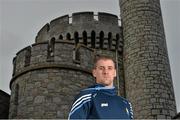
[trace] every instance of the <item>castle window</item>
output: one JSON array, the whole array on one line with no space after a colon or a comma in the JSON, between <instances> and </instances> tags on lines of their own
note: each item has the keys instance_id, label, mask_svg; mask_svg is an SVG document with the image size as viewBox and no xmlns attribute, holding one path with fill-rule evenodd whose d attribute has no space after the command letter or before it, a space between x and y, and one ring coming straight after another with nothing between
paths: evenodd
<instances>
[{"instance_id":1,"label":"castle window","mask_svg":"<svg viewBox=\"0 0 180 120\"><path fill-rule=\"evenodd\" d=\"M83 44L87 46L87 32L85 31L83 31Z\"/></svg>"},{"instance_id":2,"label":"castle window","mask_svg":"<svg viewBox=\"0 0 180 120\"><path fill-rule=\"evenodd\" d=\"M71 40L71 36L70 33L67 33L66 38L67 40Z\"/></svg>"},{"instance_id":3,"label":"castle window","mask_svg":"<svg viewBox=\"0 0 180 120\"><path fill-rule=\"evenodd\" d=\"M61 34L59 37L60 40L63 40L63 36Z\"/></svg>"},{"instance_id":4,"label":"castle window","mask_svg":"<svg viewBox=\"0 0 180 120\"><path fill-rule=\"evenodd\" d=\"M19 93L19 87L18 83L15 87L15 91L14 100L14 104L17 105L18 105L18 101Z\"/></svg>"},{"instance_id":5,"label":"castle window","mask_svg":"<svg viewBox=\"0 0 180 120\"><path fill-rule=\"evenodd\" d=\"M111 49L112 43L112 33L110 31L108 34L108 48Z\"/></svg>"},{"instance_id":6,"label":"castle window","mask_svg":"<svg viewBox=\"0 0 180 120\"><path fill-rule=\"evenodd\" d=\"M55 38L53 37L50 41L48 45L48 50L47 61L53 61L54 55L54 48L55 42Z\"/></svg>"},{"instance_id":7,"label":"castle window","mask_svg":"<svg viewBox=\"0 0 180 120\"><path fill-rule=\"evenodd\" d=\"M94 48L95 48L95 42L96 36L95 31L92 31L91 34L91 47Z\"/></svg>"},{"instance_id":8,"label":"castle window","mask_svg":"<svg viewBox=\"0 0 180 120\"><path fill-rule=\"evenodd\" d=\"M73 51L73 62L77 64L80 64L80 55L79 48L75 48Z\"/></svg>"},{"instance_id":9,"label":"castle window","mask_svg":"<svg viewBox=\"0 0 180 120\"><path fill-rule=\"evenodd\" d=\"M119 34L116 34L116 47L117 51L119 47L119 41L120 37Z\"/></svg>"},{"instance_id":10,"label":"castle window","mask_svg":"<svg viewBox=\"0 0 180 120\"><path fill-rule=\"evenodd\" d=\"M78 32L75 32L74 35L75 44L76 46L79 42L79 36Z\"/></svg>"},{"instance_id":11,"label":"castle window","mask_svg":"<svg viewBox=\"0 0 180 120\"><path fill-rule=\"evenodd\" d=\"M24 66L26 67L30 65L31 55L31 47L30 46L26 48L25 58L25 62Z\"/></svg>"},{"instance_id":12,"label":"castle window","mask_svg":"<svg viewBox=\"0 0 180 120\"><path fill-rule=\"evenodd\" d=\"M104 32L102 30L99 35L100 37L100 48L103 49L104 39Z\"/></svg>"}]
</instances>

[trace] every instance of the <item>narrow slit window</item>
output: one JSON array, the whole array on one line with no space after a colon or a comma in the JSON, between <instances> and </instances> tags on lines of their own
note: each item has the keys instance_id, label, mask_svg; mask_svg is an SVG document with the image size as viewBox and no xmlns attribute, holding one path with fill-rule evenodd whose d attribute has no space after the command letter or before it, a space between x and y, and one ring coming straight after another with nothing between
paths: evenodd
<instances>
[{"instance_id":1,"label":"narrow slit window","mask_svg":"<svg viewBox=\"0 0 180 120\"><path fill-rule=\"evenodd\" d=\"M54 48L55 42L55 38L53 37L50 41L48 45L48 50L47 61L53 61L54 55Z\"/></svg>"},{"instance_id":2,"label":"narrow slit window","mask_svg":"<svg viewBox=\"0 0 180 120\"><path fill-rule=\"evenodd\" d=\"M95 40L96 36L95 31L92 31L91 34L91 47L94 48L95 48Z\"/></svg>"},{"instance_id":3,"label":"narrow slit window","mask_svg":"<svg viewBox=\"0 0 180 120\"><path fill-rule=\"evenodd\" d=\"M85 31L83 31L83 44L87 46L87 32Z\"/></svg>"},{"instance_id":4,"label":"narrow slit window","mask_svg":"<svg viewBox=\"0 0 180 120\"><path fill-rule=\"evenodd\" d=\"M63 36L61 34L59 37L60 40L63 40Z\"/></svg>"},{"instance_id":5,"label":"narrow slit window","mask_svg":"<svg viewBox=\"0 0 180 120\"><path fill-rule=\"evenodd\" d=\"M29 47L31 46L27 47L25 55L25 62L24 66L26 67L30 65L31 57L31 47Z\"/></svg>"},{"instance_id":6,"label":"narrow slit window","mask_svg":"<svg viewBox=\"0 0 180 120\"><path fill-rule=\"evenodd\" d=\"M70 33L67 33L66 38L67 40L71 40L71 36Z\"/></svg>"},{"instance_id":7,"label":"narrow slit window","mask_svg":"<svg viewBox=\"0 0 180 120\"><path fill-rule=\"evenodd\" d=\"M74 35L75 44L76 46L79 42L79 36L78 32L75 32Z\"/></svg>"}]
</instances>

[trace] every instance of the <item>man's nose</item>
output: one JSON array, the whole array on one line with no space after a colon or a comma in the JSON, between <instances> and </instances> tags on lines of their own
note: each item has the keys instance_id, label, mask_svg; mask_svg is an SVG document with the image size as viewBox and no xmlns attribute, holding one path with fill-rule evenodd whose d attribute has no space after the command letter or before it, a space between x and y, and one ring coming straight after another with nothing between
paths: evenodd
<instances>
[{"instance_id":1,"label":"man's nose","mask_svg":"<svg viewBox=\"0 0 180 120\"><path fill-rule=\"evenodd\" d=\"M109 73L108 72L108 69L104 69L103 72L105 74Z\"/></svg>"}]
</instances>

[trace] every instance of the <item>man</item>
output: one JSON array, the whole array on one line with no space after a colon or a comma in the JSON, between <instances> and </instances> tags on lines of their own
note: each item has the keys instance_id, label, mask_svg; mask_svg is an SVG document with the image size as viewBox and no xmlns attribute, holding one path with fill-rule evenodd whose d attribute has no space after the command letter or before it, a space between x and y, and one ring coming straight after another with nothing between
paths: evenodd
<instances>
[{"instance_id":1,"label":"man","mask_svg":"<svg viewBox=\"0 0 180 120\"><path fill-rule=\"evenodd\" d=\"M113 85L113 81L116 76L116 72L115 63L112 58L105 56L100 56L95 60L95 64L92 73L95 78L96 82L96 84L95 85L81 91L79 95L77 95L73 104L71 110L69 114L69 119L131 119L133 118L133 114L131 105L126 99L121 97L117 95L115 88Z\"/></svg>"}]
</instances>

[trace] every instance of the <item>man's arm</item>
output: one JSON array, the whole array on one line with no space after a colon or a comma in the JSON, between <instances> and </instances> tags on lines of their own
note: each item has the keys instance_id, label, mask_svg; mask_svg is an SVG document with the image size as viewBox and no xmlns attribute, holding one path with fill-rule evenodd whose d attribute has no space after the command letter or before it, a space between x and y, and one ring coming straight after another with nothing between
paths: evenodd
<instances>
[{"instance_id":1,"label":"man's arm","mask_svg":"<svg viewBox=\"0 0 180 120\"><path fill-rule=\"evenodd\" d=\"M88 116L90 111L91 103L91 98L92 94L90 93L85 93L87 94L83 93L80 93L76 98L73 104L70 112L69 115L68 119L86 119Z\"/></svg>"}]
</instances>

